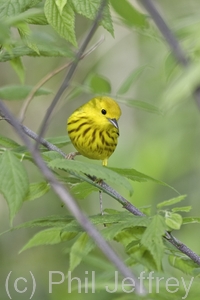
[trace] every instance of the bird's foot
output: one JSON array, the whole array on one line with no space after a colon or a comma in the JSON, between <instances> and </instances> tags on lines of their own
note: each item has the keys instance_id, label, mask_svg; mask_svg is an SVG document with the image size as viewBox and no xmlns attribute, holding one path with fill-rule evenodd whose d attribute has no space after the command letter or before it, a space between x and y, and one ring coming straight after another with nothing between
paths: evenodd
<instances>
[{"instance_id":1,"label":"bird's foot","mask_svg":"<svg viewBox=\"0 0 200 300\"><path fill-rule=\"evenodd\" d=\"M78 152L72 152L68 154L65 156L65 158L70 160L74 160L75 156L80 155L80 153Z\"/></svg>"}]
</instances>

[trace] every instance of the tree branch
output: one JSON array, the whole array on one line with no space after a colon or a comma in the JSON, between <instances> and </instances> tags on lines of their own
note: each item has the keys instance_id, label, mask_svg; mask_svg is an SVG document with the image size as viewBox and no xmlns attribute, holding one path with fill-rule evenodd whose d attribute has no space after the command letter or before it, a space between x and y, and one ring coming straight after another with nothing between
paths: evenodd
<instances>
[{"instance_id":1,"label":"tree branch","mask_svg":"<svg viewBox=\"0 0 200 300\"><path fill-rule=\"evenodd\" d=\"M126 199L110 186L105 182L102 180L99 184L99 182L95 180L97 178L89 176L89 178L93 180L93 184L99 189L102 190L115 199L121 204L122 204L123 208L127 210L131 213L137 216L146 216L140 210L133 205ZM192 259L194 262L200 265L200 257L184 244L181 242L170 233L166 231L164 238L173 245L181 252ZM66 154L54 145L42 138L41 137L40 142L40 143L48 149L51 150L58 152L60 154L65 158L66 158L67 154ZM39 140L39 136L34 132L27 127L23 125L20 125L22 131L30 137L35 140ZM7 122L14 126L12 121L8 118L6 118L5 117L0 110L0 115L5 118ZM71 174L74 175L74 173Z\"/></svg>"},{"instance_id":2,"label":"tree branch","mask_svg":"<svg viewBox=\"0 0 200 300\"><path fill-rule=\"evenodd\" d=\"M138 279L116 254L89 220L83 213L76 202L70 194L64 187L64 186L57 181L54 175L44 162L40 154L31 143L29 139L27 138L27 134L33 138L35 137L37 140L41 141L44 146L48 144L49 147L49 143L40 138L34 133L26 127L21 125L17 120L10 112L1 100L0 103L0 115L13 126L15 130L22 140L30 152L36 164L46 179L50 184L54 191L59 197L76 219L77 221L84 229L92 239L96 242L97 246L101 249L104 254L117 268L123 276L128 277L133 279L135 283L135 293L139 295L145 295L146 293L145 289L141 284ZM51 147L51 148L55 150L55 146ZM58 151L60 154L62 152Z\"/></svg>"},{"instance_id":3,"label":"tree branch","mask_svg":"<svg viewBox=\"0 0 200 300\"><path fill-rule=\"evenodd\" d=\"M170 29L164 20L161 16L151 0L142 0L140 1L145 8L151 16L158 28L162 34L165 38L173 53L179 63L185 66L187 66L189 62L177 39L175 37Z\"/></svg>"},{"instance_id":4,"label":"tree branch","mask_svg":"<svg viewBox=\"0 0 200 300\"><path fill-rule=\"evenodd\" d=\"M153 2L150 0L142 0L140 1L147 11L151 16L155 23L165 39L172 51L172 53L175 57L177 59L178 63L185 67L185 68L189 66L190 62L189 59L184 52L180 45L178 40L177 40L169 27L162 17L159 13ZM198 107L200 110L200 86L198 86L193 93L195 99Z\"/></svg>"}]
</instances>

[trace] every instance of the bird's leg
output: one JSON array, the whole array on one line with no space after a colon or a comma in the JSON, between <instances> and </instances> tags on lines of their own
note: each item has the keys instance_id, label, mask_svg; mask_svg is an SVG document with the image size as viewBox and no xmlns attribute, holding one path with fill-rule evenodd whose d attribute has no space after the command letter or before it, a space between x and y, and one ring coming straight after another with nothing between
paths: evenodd
<instances>
[{"instance_id":1,"label":"bird's leg","mask_svg":"<svg viewBox=\"0 0 200 300\"><path fill-rule=\"evenodd\" d=\"M65 156L65 158L70 160L74 160L74 157L78 155L82 155L78 152L72 152L68 154Z\"/></svg>"}]
</instances>

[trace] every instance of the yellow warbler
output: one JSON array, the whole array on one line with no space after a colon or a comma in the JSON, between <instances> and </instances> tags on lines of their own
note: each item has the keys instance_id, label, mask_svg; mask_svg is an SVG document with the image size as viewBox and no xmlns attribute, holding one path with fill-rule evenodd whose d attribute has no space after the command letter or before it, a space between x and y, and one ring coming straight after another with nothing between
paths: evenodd
<instances>
[{"instance_id":1,"label":"yellow warbler","mask_svg":"<svg viewBox=\"0 0 200 300\"><path fill-rule=\"evenodd\" d=\"M112 155L116 147L119 134L119 129L117 121L121 114L121 110L118 104L114 100L106 96L101 97L96 97L92 99L88 102L82 106L75 110L69 118L67 124L67 128L68 134L74 146L78 151L82 155L91 159L103 160L103 165L106 166L108 158Z\"/></svg>"}]
</instances>

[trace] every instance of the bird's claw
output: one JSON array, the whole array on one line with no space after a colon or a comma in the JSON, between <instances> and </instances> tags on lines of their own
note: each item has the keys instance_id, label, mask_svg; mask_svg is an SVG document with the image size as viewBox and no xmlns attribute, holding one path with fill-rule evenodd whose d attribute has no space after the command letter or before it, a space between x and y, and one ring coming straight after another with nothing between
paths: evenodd
<instances>
[{"instance_id":1,"label":"bird's claw","mask_svg":"<svg viewBox=\"0 0 200 300\"><path fill-rule=\"evenodd\" d=\"M81 154L78 152L72 152L68 154L64 157L69 160L74 160L75 156Z\"/></svg>"}]
</instances>

